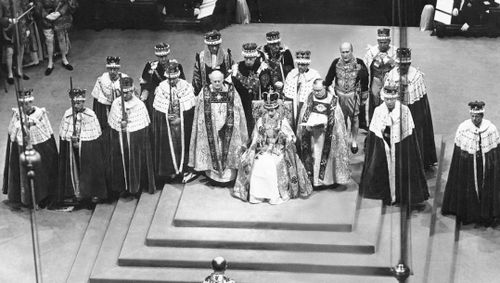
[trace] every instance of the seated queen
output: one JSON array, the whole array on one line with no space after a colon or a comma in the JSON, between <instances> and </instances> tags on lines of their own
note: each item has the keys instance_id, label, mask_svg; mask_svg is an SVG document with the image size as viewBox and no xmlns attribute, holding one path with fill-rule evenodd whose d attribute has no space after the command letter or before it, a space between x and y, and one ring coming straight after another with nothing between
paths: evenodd
<instances>
[{"instance_id":1,"label":"seated queen","mask_svg":"<svg viewBox=\"0 0 500 283\"><path fill-rule=\"evenodd\" d=\"M281 111L284 104L280 102L278 93L270 91L263 93L265 99L264 106L266 111L258 118L253 130L251 146L246 149L242 156L235 185L232 191L233 196L252 203L258 203L267 201L271 204L279 204L293 198L308 197L312 192L312 186L304 167L297 154L295 146L296 138L288 120L284 116L285 111Z\"/></svg>"}]
</instances>

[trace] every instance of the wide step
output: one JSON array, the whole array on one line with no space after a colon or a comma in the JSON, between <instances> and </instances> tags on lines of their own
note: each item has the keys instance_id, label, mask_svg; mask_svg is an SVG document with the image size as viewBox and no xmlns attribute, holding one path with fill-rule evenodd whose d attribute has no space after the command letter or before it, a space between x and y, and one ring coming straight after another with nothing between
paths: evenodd
<instances>
[{"instance_id":1,"label":"wide step","mask_svg":"<svg viewBox=\"0 0 500 283\"><path fill-rule=\"evenodd\" d=\"M188 227L248 228L255 229L271 229L313 231L341 231L348 232L352 231L352 225L357 185L353 182L349 184L346 191L335 191L331 190L319 192L312 195L307 199L295 199L275 206L264 203L253 205L230 196L229 188L215 188L209 187L199 182L185 186L174 220L175 226ZM339 190L346 189L343 185Z\"/></svg>"},{"instance_id":2,"label":"wide step","mask_svg":"<svg viewBox=\"0 0 500 283\"><path fill-rule=\"evenodd\" d=\"M186 185L183 194L181 186L175 185L166 185L164 189L146 239L147 246L188 247L219 248L240 249L273 250L329 252L360 253L375 253L375 245L349 233L343 232L308 231L288 230L235 228L191 227L177 227L173 225L177 204L184 195L190 185ZM337 195L350 195L343 198L351 198L355 191L345 191L343 192L323 192L330 193L333 197ZM133 222L131 229L144 230L148 227L134 227L134 225L144 226L148 224L141 222ZM207 190L197 197L202 197L208 194L212 194L214 190ZM226 204L227 200L222 197L221 202ZM232 198L226 194L225 198Z\"/></svg>"}]
</instances>

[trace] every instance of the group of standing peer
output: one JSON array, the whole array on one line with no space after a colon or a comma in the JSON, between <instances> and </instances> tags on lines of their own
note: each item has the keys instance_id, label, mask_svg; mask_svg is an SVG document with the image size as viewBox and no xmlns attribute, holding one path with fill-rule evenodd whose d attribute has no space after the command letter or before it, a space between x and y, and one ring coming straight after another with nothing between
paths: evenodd
<instances>
[{"instance_id":1,"label":"group of standing peer","mask_svg":"<svg viewBox=\"0 0 500 283\"><path fill-rule=\"evenodd\" d=\"M30 91L24 92L20 101L31 141L41 153L44 165L37 181L40 194L37 198L41 205L56 205L88 199L96 202L130 195L138 198L143 191L151 193L171 182L188 182L204 174L213 185L228 187L234 197L253 203L267 202L277 204L296 198L307 198L315 189L336 188L351 181L350 157L360 149L357 142L359 129L366 131L364 166L358 190L363 197L381 199L385 205L399 204L420 205L430 197L424 172L437 164L433 125L423 73L411 65L412 55L409 48L395 48L391 43L390 29L380 28L377 32L377 45L369 47L363 59L354 57L354 46L346 41L339 46L340 57L334 59L324 80L317 70L310 68L312 55L309 50L297 50L295 55L282 43L280 32L268 31L264 47L251 42L242 45L242 61L234 63L230 49L222 49L222 34L214 30L204 35L205 48L196 54L192 82L186 81L183 65L170 57L170 45L162 42L154 47L157 59L146 63L140 79L140 88L136 89L132 78L120 71L120 57L110 56L106 57L106 72L99 76L92 91L93 110L83 106L86 90L73 88L68 92L73 106L65 112L59 132L59 156L45 109L32 106L33 97ZM479 136L478 143L456 141L459 147L474 155L474 191L460 183L446 186L444 213L459 214L464 221L473 222L477 219L488 223L499 214L497 207L499 194L495 184L497 170L496 155L485 155L490 151L495 152L499 136L491 122L477 118L485 105L475 101L472 122L458 129L463 139L468 128ZM3 191L9 194L9 199L26 204L20 166L15 160L23 139L20 135L19 111L15 110L9 129L9 142ZM469 169L457 168L455 153L449 175ZM483 129L493 132L482 138ZM464 207L470 208L465 216L461 214Z\"/></svg>"}]
</instances>

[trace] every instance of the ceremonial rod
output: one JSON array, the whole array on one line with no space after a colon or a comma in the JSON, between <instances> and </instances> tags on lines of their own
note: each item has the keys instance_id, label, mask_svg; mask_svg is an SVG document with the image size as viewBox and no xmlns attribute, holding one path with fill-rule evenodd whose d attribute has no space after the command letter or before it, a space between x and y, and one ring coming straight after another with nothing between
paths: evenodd
<instances>
[{"instance_id":1,"label":"ceremonial rod","mask_svg":"<svg viewBox=\"0 0 500 283\"><path fill-rule=\"evenodd\" d=\"M400 172L398 189L400 197L400 257L398 263L392 269L394 277L401 283L407 282L407 280L410 275L410 269L407 264L408 260L408 235L410 206L411 202L410 182L408 182L408 187L403 188L404 181L403 172ZM406 1L397 1L398 5L399 27L399 47L402 48L407 47L407 37L406 18L407 14ZM406 74L402 76L400 74L398 90L399 98L401 99L400 108L400 113L402 113L403 102L404 98L404 85L403 79L405 79ZM400 133L400 139L399 143L401 147L401 151L407 150L409 156L409 145L407 145L403 148L403 144L401 139L403 130L402 114L400 117L400 128L399 126ZM408 166L407 170L411 170L409 160L403 160L403 158L399 158L398 162L400 167L399 170L403 170L404 166L404 162L408 162L407 166ZM406 191L406 196L404 193Z\"/></svg>"},{"instance_id":2,"label":"ceremonial rod","mask_svg":"<svg viewBox=\"0 0 500 283\"><path fill-rule=\"evenodd\" d=\"M29 3L29 4L31 7L26 10L23 14L19 15L16 19L16 21L18 21L25 16L34 9L34 7L33 3Z\"/></svg>"},{"instance_id":3,"label":"ceremonial rod","mask_svg":"<svg viewBox=\"0 0 500 283\"><path fill-rule=\"evenodd\" d=\"M19 78L14 77L16 97L18 102L19 114L21 126L21 130L23 134L22 151L19 158L21 163L26 167L26 176L28 180L31 194L33 207L30 210L30 222L33 254L35 274L35 281L38 283L42 283L42 274L39 245L36 213L37 209L37 205L35 191L35 165L40 163L41 159L40 155L33 147L29 136L26 132L24 128L23 118L24 114L22 111L21 105L19 101L22 88ZM26 12L17 18L14 24L15 36L16 34L15 46L18 57L21 49L19 39L20 34L19 33L18 20L28 13L30 9ZM11 0L11 7L13 16L17 15L16 7L13 0ZM23 183L23 177L19 182ZM22 68L22 66L18 66L17 68Z\"/></svg>"}]
</instances>

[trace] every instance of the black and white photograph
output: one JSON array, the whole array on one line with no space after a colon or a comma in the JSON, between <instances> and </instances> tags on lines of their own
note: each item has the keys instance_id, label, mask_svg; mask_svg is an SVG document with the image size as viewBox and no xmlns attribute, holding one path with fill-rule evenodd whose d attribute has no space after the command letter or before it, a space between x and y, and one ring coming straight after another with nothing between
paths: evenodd
<instances>
[{"instance_id":1,"label":"black and white photograph","mask_svg":"<svg viewBox=\"0 0 500 283\"><path fill-rule=\"evenodd\" d=\"M118 283L122 282L207 283L500 283L500 135L496 125L500 125L500 79L500 0L21 0L0 0L1 52L0 89L0 282L31 283Z\"/></svg>"}]
</instances>

